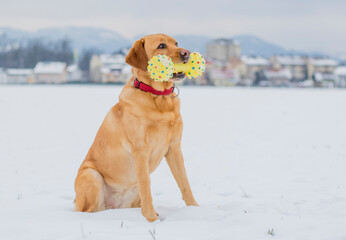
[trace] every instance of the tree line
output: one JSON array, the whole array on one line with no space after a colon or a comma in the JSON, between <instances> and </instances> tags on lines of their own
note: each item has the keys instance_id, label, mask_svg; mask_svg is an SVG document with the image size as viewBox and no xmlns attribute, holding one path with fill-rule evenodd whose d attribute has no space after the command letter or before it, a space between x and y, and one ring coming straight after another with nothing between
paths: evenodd
<instances>
[{"instance_id":1,"label":"tree line","mask_svg":"<svg viewBox=\"0 0 346 240\"><path fill-rule=\"evenodd\" d=\"M34 39L20 42L11 40L4 35L0 35L0 68L34 68L37 63L43 61L57 61L64 62L68 65L73 64L76 57L74 53L71 41L68 39L62 39L50 42L42 39ZM102 52L94 48L87 49L84 49L80 54L78 58L78 64L81 70L85 71L89 71L89 64L91 57L95 54L101 54Z\"/></svg>"},{"instance_id":2,"label":"tree line","mask_svg":"<svg viewBox=\"0 0 346 240\"><path fill-rule=\"evenodd\" d=\"M0 44L0 67L5 68L33 68L37 62L42 61L60 61L69 64L73 63L74 58L72 49L70 41L68 39L64 39L53 42L45 42L39 39L34 39L36 40L31 40L25 43L15 43L9 44L8 42L2 41Z\"/></svg>"}]
</instances>

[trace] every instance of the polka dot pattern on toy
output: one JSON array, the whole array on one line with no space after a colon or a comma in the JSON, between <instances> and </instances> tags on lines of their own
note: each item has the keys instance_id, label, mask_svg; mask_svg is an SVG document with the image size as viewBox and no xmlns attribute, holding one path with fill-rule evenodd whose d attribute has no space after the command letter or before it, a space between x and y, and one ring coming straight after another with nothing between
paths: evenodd
<instances>
[{"instance_id":1,"label":"polka dot pattern on toy","mask_svg":"<svg viewBox=\"0 0 346 240\"><path fill-rule=\"evenodd\" d=\"M206 64L205 66L205 61L201 54L195 52L190 55L190 61L186 64L190 66L189 67L187 78L191 79L202 75L205 70Z\"/></svg>"},{"instance_id":2,"label":"polka dot pattern on toy","mask_svg":"<svg viewBox=\"0 0 346 240\"><path fill-rule=\"evenodd\" d=\"M168 81L173 75L173 68L174 70L172 59L168 57L165 55L157 55L152 58L148 63L148 68L147 66L149 76L153 79L153 80L162 82L164 81Z\"/></svg>"}]
</instances>

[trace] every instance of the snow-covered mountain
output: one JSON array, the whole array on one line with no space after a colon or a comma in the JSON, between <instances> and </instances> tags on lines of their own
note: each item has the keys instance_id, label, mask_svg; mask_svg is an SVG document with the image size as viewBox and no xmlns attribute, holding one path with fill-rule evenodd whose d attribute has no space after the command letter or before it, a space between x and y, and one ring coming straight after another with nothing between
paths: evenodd
<instances>
[{"instance_id":1,"label":"snow-covered mountain","mask_svg":"<svg viewBox=\"0 0 346 240\"><path fill-rule=\"evenodd\" d=\"M232 38L236 40L240 43L242 50L242 54L247 55L260 55L266 57L277 54L287 54L291 53L288 51L282 47L272 43L263 40L253 35L239 35Z\"/></svg>"},{"instance_id":2,"label":"snow-covered mountain","mask_svg":"<svg viewBox=\"0 0 346 240\"><path fill-rule=\"evenodd\" d=\"M240 35L230 36L228 37L234 39L240 43L241 47L241 55L259 55L265 57L269 57L277 54L281 55L286 54L290 55L295 54L302 55L324 55L318 52L309 52L294 50L288 50L283 47L273 43L264 40L254 35L248 34L244 34ZM205 35L186 35L179 34L175 35L172 35L178 42L180 46L188 49L192 51L197 51L203 54L207 53L206 52L206 45L210 42L215 38ZM140 39L142 35L143 36L147 34L143 33L135 36L132 40L133 41Z\"/></svg>"},{"instance_id":3,"label":"snow-covered mountain","mask_svg":"<svg viewBox=\"0 0 346 240\"><path fill-rule=\"evenodd\" d=\"M172 34L166 33L169 35L175 38L179 44L179 46L190 50L191 51L195 51L204 54L206 50L206 46L209 41L212 41L213 38L209 36L205 35L194 35ZM153 33L141 33L136 35L132 38L132 42L133 42L140 39L141 37Z\"/></svg>"},{"instance_id":4,"label":"snow-covered mountain","mask_svg":"<svg viewBox=\"0 0 346 240\"><path fill-rule=\"evenodd\" d=\"M34 32L28 32L14 29L10 28L0 28L0 36L6 36L6 38L12 41L27 41L31 39L36 39L38 38L47 41L53 41L66 38L70 40L74 48L78 49L80 52L84 49L94 48L99 50L103 52L113 52L118 50L121 48L130 46L131 42L120 34L110 30L100 28L82 27L47 28L43 29Z\"/></svg>"},{"instance_id":5,"label":"snow-covered mountain","mask_svg":"<svg viewBox=\"0 0 346 240\"><path fill-rule=\"evenodd\" d=\"M81 51L84 49L94 48L106 53L117 51L121 48L131 46L133 42L146 34L141 34L132 39L128 39L114 31L101 28L83 27L71 27L49 28L42 29L35 32L30 32L4 27L0 27L0 37L6 35L7 39L14 41L22 40L23 41L38 38L49 41L57 40L67 38L72 41L73 47ZM242 49L242 54L247 55L260 55L266 57L276 54L307 54L299 51L287 50L281 46L265 41L254 35L239 35L231 37L240 42ZM192 51L197 51L203 54L205 53L206 45L208 42L212 41L212 37L205 35L187 35L177 34L172 36L176 38L179 43L179 45Z\"/></svg>"},{"instance_id":6,"label":"snow-covered mountain","mask_svg":"<svg viewBox=\"0 0 346 240\"><path fill-rule=\"evenodd\" d=\"M7 38L12 39L24 39L28 38L31 33L32 35L32 33L16 29L15 29L8 27L0 27L0 37L6 36Z\"/></svg>"},{"instance_id":7,"label":"snow-covered mountain","mask_svg":"<svg viewBox=\"0 0 346 240\"><path fill-rule=\"evenodd\" d=\"M211 37L204 35L174 35L173 37L177 40L180 46L190 50L191 51L196 51L201 53L204 54L206 50L206 47L207 43L211 41L213 39Z\"/></svg>"},{"instance_id":8,"label":"snow-covered mountain","mask_svg":"<svg viewBox=\"0 0 346 240\"><path fill-rule=\"evenodd\" d=\"M260 55L264 57L269 57L273 55L280 54L299 54L310 55L302 51L287 50L283 47L266 41L256 36L247 34L245 35L237 35L229 38L231 38L236 40L240 43L242 51L241 52L242 55ZM174 37L179 41L180 46L184 47L193 51L197 51L201 53L205 53L207 43L214 39L210 37L205 35L175 35Z\"/></svg>"}]
</instances>

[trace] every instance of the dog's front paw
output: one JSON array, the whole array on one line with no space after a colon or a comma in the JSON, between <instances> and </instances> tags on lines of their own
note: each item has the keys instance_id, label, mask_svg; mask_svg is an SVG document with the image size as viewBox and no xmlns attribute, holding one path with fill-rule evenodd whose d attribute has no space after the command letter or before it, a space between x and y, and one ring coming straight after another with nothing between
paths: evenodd
<instances>
[{"instance_id":1,"label":"dog's front paw","mask_svg":"<svg viewBox=\"0 0 346 240\"><path fill-rule=\"evenodd\" d=\"M187 206L199 206L195 199L192 195L191 193L191 196L187 197L184 198L185 202Z\"/></svg>"},{"instance_id":2,"label":"dog's front paw","mask_svg":"<svg viewBox=\"0 0 346 240\"><path fill-rule=\"evenodd\" d=\"M148 220L146 221L152 222L158 220L158 215L154 209L150 210L152 211L148 211L142 210L142 212L143 216Z\"/></svg>"},{"instance_id":3,"label":"dog's front paw","mask_svg":"<svg viewBox=\"0 0 346 240\"><path fill-rule=\"evenodd\" d=\"M145 216L144 214L144 217L148 220L146 221L153 222L155 221L158 220L158 216L155 211L154 214L152 214Z\"/></svg>"},{"instance_id":4,"label":"dog's front paw","mask_svg":"<svg viewBox=\"0 0 346 240\"><path fill-rule=\"evenodd\" d=\"M199 206L197 202L195 201L191 202L185 204L188 206Z\"/></svg>"},{"instance_id":5,"label":"dog's front paw","mask_svg":"<svg viewBox=\"0 0 346 240\"><path fill-rule=\"evenodd\" d=\"M152 222L153 222L159 219L157 218L159 217L155 216L151 217L150 215L150 217L146 217L147 221Z\"/></svg>"}]
</instances>

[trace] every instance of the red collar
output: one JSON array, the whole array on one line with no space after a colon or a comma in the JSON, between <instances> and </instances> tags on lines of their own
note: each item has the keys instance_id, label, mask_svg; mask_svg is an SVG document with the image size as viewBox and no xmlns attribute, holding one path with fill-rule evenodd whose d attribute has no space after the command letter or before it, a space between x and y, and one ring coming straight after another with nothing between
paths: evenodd
<instances>
[{"instance_id":1,"label":"red collar","mask_svg":"<svg viewBox=\"0 0 346 240\"><path fill-rule=\"evenodd\" d=\"M148 85L142 82L140 82L136 77L133 82L133 86L145 92L149 92L156 95L169 95L174 92L174 86L169 89L165 89L164 91L159 91Z\"/></svg>"}]
</instances>

